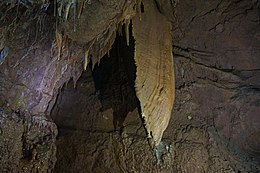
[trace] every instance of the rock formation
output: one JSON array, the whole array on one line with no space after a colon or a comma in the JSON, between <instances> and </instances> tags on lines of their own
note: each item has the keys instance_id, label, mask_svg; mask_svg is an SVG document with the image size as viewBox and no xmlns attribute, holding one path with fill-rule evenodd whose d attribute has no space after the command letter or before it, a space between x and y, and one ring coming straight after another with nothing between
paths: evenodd
<instances>
[{"instance_id":1,"label":"rock formation","mask_svg":"<svg viewBox=\"0 0 260 173\"><path fill-rule=\"evenodd\" d=\"M244 0L175 1L170 0L7 0L1 0L0 5L0 172L216 172L259 172L259 84L259 2ZM147 140L147 135L151 137L150 144Z\"/></svg>"},{"instance_id":2,"label":"rock formation","mask_svg":"<svg viewBox=\"0 0 260 173\"><path fill-rule=\"evenodd\" d=\"M175 93L174 68L173 64L172 49L171 25L163 15L159 13L155 2L151 1L143 1L144 7L144 11L140 17L136 16L133 21L133 30L135 41L135 59L137 68L136 83L135 85L136 89L136 94L140 101L142 111L142 115L148 133L148 137L153 139L157 147L161 140L163 133L169 122L173 105Z\"/></svg>"}]
</instances>

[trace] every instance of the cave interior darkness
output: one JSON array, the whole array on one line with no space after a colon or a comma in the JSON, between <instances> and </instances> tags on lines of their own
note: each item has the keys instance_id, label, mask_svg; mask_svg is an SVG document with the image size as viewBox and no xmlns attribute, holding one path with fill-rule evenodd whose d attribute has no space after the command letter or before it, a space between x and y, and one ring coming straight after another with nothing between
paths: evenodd
<instances>
[{"instance_id":1,"label":"cave interior darkness","mask_svg":"<svg viewBox=\"0 0 260 173\"><path fill-rule=\"evenodd\" d=\"M109 109L111 109L113 113L113 119L112 121L115 131L121 131L123 127L123 123L128 113L133 111L134 109L138 109L140 112L140 104L138 103L138 99L135 94L135 88L136 68L134 60L134 39L131 35L130 39L130 43L127 47L125 33L120 33L124 35L117 34L117 36L111 50L101 59L99 63L95 65L94 69L91 69L92 65L92 62L90 62L86 71L84 71L82 75L77 82L75 87L72 79L63 87L53 108L52 107L51 116L56 124L57 123L61 128L65 126L57 119L61 118L62 114L58 115L56 111L58 105L59 99L67 89L69 91L74 90L75 93L86 92L85 87L89 85L83 85L89 83L93 84L90 93L86 93L93 95L96 95L99 100L101 104L101 108L97 108L96 112L103 112ZM69 98L61 98L70 102L71 102L71 99ZM86 94L84 99L88 102L88 95ZM67 113L74 116L77 114L68 112ZM81 107L81 104L77 104L77 106ZM129 30L132 32L132 29ZM73 117L70 118L73 120Z\"/></svg>"},{"instance_id":2,"label":"cave interior darkness","mask_svg":"<svg viewBox=\"0 0 260 173\"><path fill-rule=\"evenodd\" d=\"M91 139L87 138L84 142L72 139L77 133L84 134L83 136L89 136L86 134L105 133L117 133L122 136L125 133L134 136L139 136L144 139L146 139L146 134L142 118L140 115L140 104L135 92L136 66L134 60L134 44L135 40L132 36L132 28L130 25L130 41L128 46L127 43L125 33L118 33L111 50L99 62L92 70L92 62L90 62L88 68L82 74L75 87L73 80L64 85L58 95L54 105L51 111L51 117L56 125L57 123L59 133L57 139L57 161L55 169L56 172L60 172L64 171L62 165L70 164L68 162L74 162L73 157L74 159L79 152L68 152L65 146L69 143L71 147L75 149L79 146L89 142L95 138L95 134Z\"/></svg>"}]
</instances>

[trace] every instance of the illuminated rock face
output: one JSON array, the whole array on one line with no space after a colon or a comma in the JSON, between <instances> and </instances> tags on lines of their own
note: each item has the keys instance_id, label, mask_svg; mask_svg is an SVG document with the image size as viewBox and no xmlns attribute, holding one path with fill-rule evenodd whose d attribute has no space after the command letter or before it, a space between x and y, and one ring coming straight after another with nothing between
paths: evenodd
<instances>
[{"instance_id":1,"label":"illuminated rock face","mask_svg":"<svg viewBox=\"0 0 260 173\"><path fill-rule=\"evenodd\" d=\"M136 94L140 101L142 112L142 116L144 119L145 125L149 138L153 138L154 145L158 145L161 140L164 131L168 125L173 105L175 93L174 68L173 64L172 49L171 25L162 14L161 15L156 7L155 2L147 0L148 1L143 1L144 5L144 11L141 15L141 20L137 15L133 20L133 34L136 41L135 48L135 59L137 68L136 89Z\"/></svg>"}]
</instances>

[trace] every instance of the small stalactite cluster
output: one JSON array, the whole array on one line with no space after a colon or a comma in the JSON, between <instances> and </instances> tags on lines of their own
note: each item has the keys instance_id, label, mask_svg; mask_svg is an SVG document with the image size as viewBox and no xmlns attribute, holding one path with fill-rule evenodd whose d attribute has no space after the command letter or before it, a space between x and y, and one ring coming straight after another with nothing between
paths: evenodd
<instances>
[{"instance_id":1,"label":"small stalactite cluster","mask_svg":"<svg viewBox=\"0 0 260 173\"><path fill-rule=\"evenodd\" d=\"M101 3L106 3L115 8L119 8L120 4L122 4L121 14L115 16L116 18L109 23L104 29L93 38L83 40L79 41L77 38L73 38L73 35L67 33L71 31L70 30L66 32L66 24L68 25L73 22L73 32L84 35L77 27L83 23L89 22L85 20L86 16L89 15L87 10L87 6L95 5L95 3L90 0L62 0L56 2L54 13L58 13L54 15L59 16L59 20L60 25L57 25L56 37L56 41L58 50L58 57L62 56L61 55L61 45L62 39L65 35L69 35L71 39L82 44L85 50L85 55L83 63L84 69L86 69L90 61L92 61L92 69L94 68L95 64L99 64L102 57L111 49L113 44L115 40L116 34L117 29L124 25L125 25L125 29L127 38L127 42L129 45L129 27L131 18L136 14L137 5L141 2L140 0L128 1L121 1L117 6L117 1L113 1L109 2L110 1L98 2ZM69 21L69 16L71 16L70 19L74 19Z\"/></svg>"}]
</instances>

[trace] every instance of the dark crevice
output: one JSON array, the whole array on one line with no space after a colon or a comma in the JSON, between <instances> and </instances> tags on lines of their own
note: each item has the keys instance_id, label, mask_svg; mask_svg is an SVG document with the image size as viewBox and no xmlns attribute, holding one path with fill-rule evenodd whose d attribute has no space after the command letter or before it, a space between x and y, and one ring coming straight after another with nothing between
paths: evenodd
<instances>
[{"instance_id":1,"label":"dark crevice","mask_svg":"<svg viewBox=\"0 0 260 173\"><path fill-rule=\"evenodd\" d=\"M144 11L145 11L143 2L141 2L141 12L144 13Z\"/></svg>"},{"instance_id":2,"label":"dark crevice","mask_svg":"<svg viewBox=\"0 0 260 173\"><path fill-rule=\"evenodd\" d=\"M76 157L76 153L67 154L64 146L69 140L71 148L77 148L81 143L77 141L73 140L73 136L83 133L87 136L96 136L104 134L108 135L116 133L123 134L124 128L128 126L126 120L136 121L135 128L127 133L135 134L136 137L141 137L145 133L137 134L140 129L141 120L140 116L140 104L135 93L135 88L136 68L134 58L134 44L135 40L131 36L130 39L129 46L127 46L125 34L122 36L117 36L111 50L100 60L100 64L91 71L89 67L79 79L75 89L72 80L64 86L55 103L55 105L52 111L52 118L59 128L59 135L57 139L57 146L58 150L57 155L57 163L54 171L60 172L64 169L62 165L66 164L66 160L73 162L73 158ZM136 114L130 113L135 111L138 110ZM132 34L132 30L130 27L130 34Z\"/></svg>"},{"instance_id":3,"label":"dark crevice","mask_svg":"<svg viewBox=\"0 0 260 173\"><path fill-rule=\"evenodd\" d=\"M93 76L95 83L96 90L100 92L100 98L102 105L101 111L104 111L110 108L112 108L114 112L113 115L113 122L115 130L122 130L124 121L128 113L134 110L139 105L138 100L135 94L135 90L134 88L136 75L136 68L134 60L134 41L133 37L130 37L130 42L128 47L124 36L117 36L113 47L110 51L109 56L107 55L103 58L101 60L99 67L94 69Z\"/></svg>"}]
</instances>

